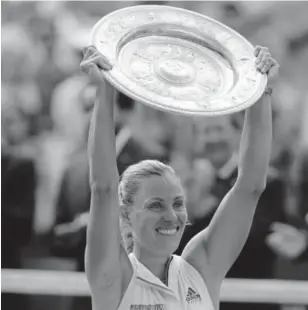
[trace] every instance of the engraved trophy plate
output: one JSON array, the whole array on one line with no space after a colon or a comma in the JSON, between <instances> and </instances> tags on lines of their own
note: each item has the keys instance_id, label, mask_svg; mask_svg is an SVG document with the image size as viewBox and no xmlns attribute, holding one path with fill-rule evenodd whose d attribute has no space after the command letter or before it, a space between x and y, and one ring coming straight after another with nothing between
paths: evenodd
<instances>
[{"instance_id":1,"label":"engraved trophy plate","mask_svg":"<svg viewBox=\"0 0 308 310\"><path fill-rule=\"evenodd\" d=\"M260 97L266 88L267 76L260 73L255 67L253 51L253 46L243 37L233 30L219 22L200 14L190 11L173 7L157 5L139 5L118 10L101 18L93 28L90 43L109 59L113 65L112 71L103 71L105 78L120 91L137 101L147 104L155 108L175 113L200 116L215 116L233 113L243 110L254 104Z\"/></svg>"}]
</instances>

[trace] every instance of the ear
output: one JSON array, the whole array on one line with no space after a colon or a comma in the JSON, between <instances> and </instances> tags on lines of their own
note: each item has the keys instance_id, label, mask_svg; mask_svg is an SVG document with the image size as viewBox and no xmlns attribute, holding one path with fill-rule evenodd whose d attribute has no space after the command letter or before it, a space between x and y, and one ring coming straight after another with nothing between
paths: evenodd
<instances>
[{"instance_id":1,"label":"ear","mask_svg":"<svg viewBox=\"0 0 308 310\"><path fill-rule=\"evenodd\" d=\"M128 212L127 217L130 224L133 224L135 221L136 214L135 214L134 210L132 210Z\"/></svg>"},{"instance_id":2,"label":"ear","mask_svg":"<svg viewBox=\"0 0 308 310\"><path fill-rule=\"evenodd\" d=\"M130 213L132 213L128 211L125 207L121 206L120 209L120 218L123 220L121 221L129 222L130 220L130 216L131 218Z\"/></svg>"}]
</instances>

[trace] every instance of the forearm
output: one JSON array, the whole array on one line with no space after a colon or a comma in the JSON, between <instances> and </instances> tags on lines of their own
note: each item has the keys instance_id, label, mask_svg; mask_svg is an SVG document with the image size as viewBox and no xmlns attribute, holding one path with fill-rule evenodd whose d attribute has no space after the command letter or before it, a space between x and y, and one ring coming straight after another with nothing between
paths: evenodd
<instances>
[{"instance_id":1,"label":"forearm","mask_svg":"<svg viewBox=\"0 0 308 310\"><path fill-rule=\"evenodd\" d=\"M119 247L120 241L118 222L118 214L119 210L117 193L118 177L115 152L115 136L113 118L113 107L112 96L106 92L111 91L106 84L106 88L102 86L97 88L97 95L90 126L88 147L91 193L91 202L90 211L87 228L87 250L85 256L86 273L90 283L98 283L100 276L100 271L103 266L110 268L111 256L114 260L119 254ZM80 224L80 218L76 218L74 222L79 228Z\"/></svg>"},{"instance_id":2,"label":"forearm","mask_svg":"<svg viewBox=\"0 0 308 310\"><path fill-rule=\"evenodd\" d=\"M88 150L89 159L90 181L91 187L95 186L104 189L113 184L118 182L118 174L116 162L115 138L115 134L113 118L113 102L104 102L107 98L111 98L111 96L107 96L104 92L112 90L107 87L105 89L102 85L98 86L96 100L92 116L89 133Z\"/></svg>"},{"instance_id":3,"label":"forearm","mask_svg":"<svg viewBox=\"0 0 308 310\"><path fill-rule=\"evenodd\" d=\"M266 186L267 173L271 155L272 133L272 122L271 99L269 95L264 94L256 104L246 111L244 124L239 153L239 181L245 186L252 187L252 189L262 189Z\"/></svg>"}]
</instances>

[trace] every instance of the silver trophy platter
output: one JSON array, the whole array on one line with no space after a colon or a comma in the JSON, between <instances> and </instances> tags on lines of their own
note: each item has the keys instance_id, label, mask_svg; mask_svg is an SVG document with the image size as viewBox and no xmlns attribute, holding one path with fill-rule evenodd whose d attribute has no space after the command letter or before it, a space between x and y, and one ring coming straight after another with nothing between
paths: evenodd
<instances>
[{"instance_id":1,"label":"silver trophy platter","mask_svg":"<svg viewBox=\"0 0 308 310\"><path fill-rule=\"evenodd\" d=\"M266 88L267 76L258 72L255 66L254 48L245 38L230 28L213 19L191 11L162 5L138 5L115 11L99 20L93 28L90 43L109 59L113 66L112 70L103 72L104 76L116 89L137 101L147 104L154 108L174 113L198 116L218 116L238 112L254 104L260 97Z\"/></svg>"}]
</instances>

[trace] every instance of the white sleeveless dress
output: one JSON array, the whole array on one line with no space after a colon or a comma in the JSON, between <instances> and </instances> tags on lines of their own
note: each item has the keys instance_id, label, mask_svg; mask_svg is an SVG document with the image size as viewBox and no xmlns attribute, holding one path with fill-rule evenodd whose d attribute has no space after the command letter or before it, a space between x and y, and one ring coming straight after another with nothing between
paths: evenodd
<instances>
[{"instance_id":1,"label":"white sleeveless dress","mask_svg":"<svg viewBox=\"0 0 308 310\"><path fill-rule=\"evenodd\" d=\"M170 262L167 276L168 282L168 287L158 278L151 273L142 263L140 263L133 253L129 253L129 258L133 267L133 275L128 287L117 310L215 310L204 280L196 269L179 256L173 255Z\"/></svg>"}]
</instances>

